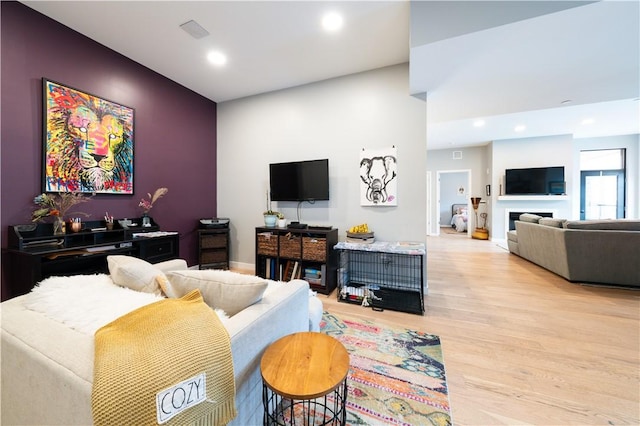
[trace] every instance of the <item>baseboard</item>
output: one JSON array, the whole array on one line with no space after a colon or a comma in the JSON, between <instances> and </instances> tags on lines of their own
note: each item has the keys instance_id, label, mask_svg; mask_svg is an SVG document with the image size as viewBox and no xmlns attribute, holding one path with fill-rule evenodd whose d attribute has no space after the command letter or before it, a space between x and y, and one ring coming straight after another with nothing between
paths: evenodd
<instances>
[{"instance_id":1,"label":"baseboard","mask_svg":"<svg viewBox=\"0 0 640 426\"><path fill-rule=\"evenodd\" d=\"M235 270L237 270L243 272L249 272L253 274L255 270L255 264L251 263L240 262L230 261L230 269Z\"/></svg>"}]
</instances>

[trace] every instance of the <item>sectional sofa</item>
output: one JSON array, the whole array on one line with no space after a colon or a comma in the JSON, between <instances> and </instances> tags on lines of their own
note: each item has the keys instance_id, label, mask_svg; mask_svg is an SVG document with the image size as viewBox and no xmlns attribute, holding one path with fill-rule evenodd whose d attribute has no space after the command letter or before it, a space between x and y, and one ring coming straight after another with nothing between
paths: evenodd
<instances>
[{"instance_id":1,"label":"sectional sofa","mask_svg":"<svg viewBox=\"0 0 640 426\"><path fill-rule=\"evenodd\" d=\"M507 232L507 241L510 252L524 258L573 282L621 286L640 288L640 220L605 220L571 221L563 219L545 218L529 213L520 216L519 220L515 222L516 230Z\"/></svg>"},{"instance_id":2,"label":"sectional sofa","mask_svg":"<svg viewBox=\"0 0 640 426\"><path fill-rule=\"evenodd\" d=\"M124 309L134 296L138 299L146 293L143 289L121 293L125 296L114 300L113 294L118 286L110 264L111 275L56 277L56 291L73 295L60 304L56 299L46 311L34 307L34 292L1 303L2 383L1 424L92 425L91 397L93 374L94 344L93 330L104 316L99 316L90 323L84 317L93 317L92 313L104 309L112 316L112 310ZM263 352L272 342L285 335L300 331L317 330L322 312L321 302L310 295L308 283L302 280L293 280L286 283L268 281L262 286L259 299L228 318L224 323L230 337L235 379L237 416L229 425L252 425L263 424L262 385L259 364ZM191 274L190 279L215 271L186 271L186 261L174 260L147 266L168 274ZM152 274L137 274L136 282L150 282L147 277L157 278L157 271L148 271ZM309 307L313 301L321 306L316 306L317 315L312 318ZM232 305L244 297L235 288ZM257 283L266 281L258 277L245 277ZM229 283L232 287L255 283ZM91 285L91 294L81 288ZM82 285L66 285L72 280ZM53 298L50 291L45 302ZM44 300L39 292L39 303Z\"/></svg>"}]
</instances>

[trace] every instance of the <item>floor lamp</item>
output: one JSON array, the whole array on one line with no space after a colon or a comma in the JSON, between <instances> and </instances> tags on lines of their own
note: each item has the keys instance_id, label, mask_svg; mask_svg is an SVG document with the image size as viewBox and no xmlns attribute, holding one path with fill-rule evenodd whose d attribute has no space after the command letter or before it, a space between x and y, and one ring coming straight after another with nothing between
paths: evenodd
<instances>
[{"instance_id":1,"label":"floor lamp","mask_svg":"<svg viewBox=\"0 0 640 426\"><path fill-rule=\"evenodd\" d=\"M471 197L472 206L474 210L475 216L475 229L472 234L472 238L477 239L484 240L488 240L489 236L488 230L485 229L487 213L482 213L481 216L484 221L483 227L479 227L478 214L478 209L481 201L481 197Z\"/></svg>"}]
</instances>

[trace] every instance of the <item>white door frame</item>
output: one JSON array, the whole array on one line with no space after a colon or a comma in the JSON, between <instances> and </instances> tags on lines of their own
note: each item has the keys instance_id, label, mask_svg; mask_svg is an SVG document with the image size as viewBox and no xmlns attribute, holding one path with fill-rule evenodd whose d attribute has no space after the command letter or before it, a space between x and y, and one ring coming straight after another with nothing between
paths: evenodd
<instances>
[{"instance_id":1,"label":"white door frame","mask_svg":"<svg viewBox=\"0 0 640 426\"><path fill-rule=\"evenodd\" d=\"M426 197L426 225L427 235L436 235L438 234L433 232L432 225L433 221L432 220L433 205L432 194L432 172L427 170L426 177L426 186L427 190Z\"/></svg>"},{"instance_id":2,"label":"white door frame","mask_svg":"<svg viewBox=\"0 0 640 426\"><path fill-rule=\"evenodd\" d=\"M441 204L440 200L441 188L441 175L451 173L467 173L467 187L465 195L465 198L468 208L469 215L473 210L470 200L470 196L472 185L472 169L459 169L457 170L448 170L436 171L437 180L436 191L436 200L437 228L436 235L440 235L440 214ZM471 221L469 221L467 228L467 235L470 237L472 233Z\"/></svg>"}]
</instances>

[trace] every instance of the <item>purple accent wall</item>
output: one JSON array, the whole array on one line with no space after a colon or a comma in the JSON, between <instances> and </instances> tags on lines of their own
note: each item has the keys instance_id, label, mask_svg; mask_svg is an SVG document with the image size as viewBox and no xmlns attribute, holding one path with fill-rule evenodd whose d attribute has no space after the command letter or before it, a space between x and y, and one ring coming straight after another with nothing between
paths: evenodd
<instances>
[{"instance_id":1,"label":"purple accent wall","mask_svg":"<svg viewBox=\"0 0 640 426\"><path fill-rule=\"evenodd\" d=\"M141 216L140 198L162 186L169 188L168 194L157 202L150 214L163 230L180 232L180 254L190 265L197 264L197 218L216 216L216 103L205 98L37 12L17 2L1 1L1 195L0 220L3 250L7 245L7 230L9 225L29 223L33 197L41 193L42 135L42 77L47 78L131 107L135 109L134 160L134 196L100 195L82 206L82 211L92 214L89 220L100 220L107 210L117 218ZM2 295L7 294L3 272Z\"/></svg>"}]
</instances>

